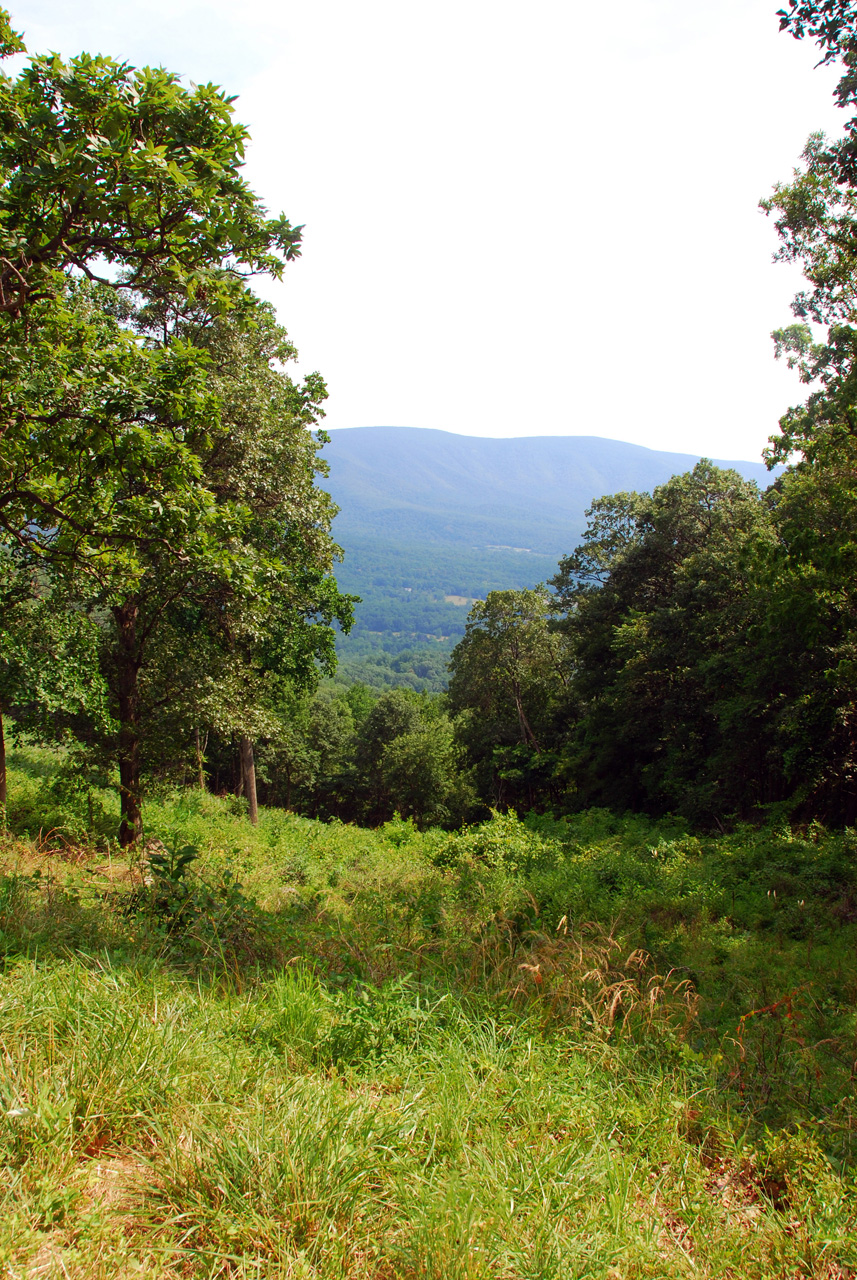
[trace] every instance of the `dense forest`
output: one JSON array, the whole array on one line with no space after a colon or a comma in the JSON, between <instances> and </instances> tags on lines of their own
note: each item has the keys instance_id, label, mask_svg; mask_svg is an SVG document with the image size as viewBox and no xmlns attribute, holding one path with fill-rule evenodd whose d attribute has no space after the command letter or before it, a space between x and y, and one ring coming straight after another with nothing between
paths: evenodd
<instances>
[{"instance_id":1,"label":"dense forest","mask_svg":"<svg viewBox=\"0 0 857 1280\"><path fill-rule=\"evenodd\" d=\"M850 0L790 0L779 26L842 68L843 138L811 137L795 176L762 202L779 235L779 259L800 265L807 281L774 345L808 389L770 441L767 488L706 460L647 491L593 495L585 528L537 587L484 578L505 562L474 559L451 592L441 552L419 570L457 599L412 601L413 629L381 652L367 637L390 622L336 579L335 505L324 487L323 378L289 374L296 350L252 280L279 277L301 250L301 228L267 212L241 174L247 136L222 90L101 57L34 56L0 85L0 1265L9 1275L418 1280L721 1280L849 1280L857 1274L857 1022L857 717L857 15ZM337 666L336 641L363 611L363 653ZM0 9L0 56L23 53L23 40ZM414 591L403 561L395 589Z\"/></svg>"}]
</instances>

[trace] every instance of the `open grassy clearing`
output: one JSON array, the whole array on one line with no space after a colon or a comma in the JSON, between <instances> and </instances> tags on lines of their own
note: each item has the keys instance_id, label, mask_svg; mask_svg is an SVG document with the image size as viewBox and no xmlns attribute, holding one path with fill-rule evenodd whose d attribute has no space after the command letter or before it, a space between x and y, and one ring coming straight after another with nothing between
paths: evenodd
<instances>
[{"instance_id":1,"label":"open grassy clearing","mask_svg":"<svg viewBox=\"0 0 857 1280\"><path fill-rule=\"evenodd\" d=\"M2 1187L0 1258L8 1276L498 1277L842 1277L856 1274L853 1081L857 984L857 841L846 835L741 832L714 842L597 811L569 822L522 824L507 816L460 834L420 833L401 821L372 832L267 811L254 831L233 802L188 792L147 809L154 861L122 859L106 837L113 820L107 795L73 793L48 752L16 755L0 879ZM189 844L201 855L182 869L178 851Z\"/></svg>"}]
</instances>

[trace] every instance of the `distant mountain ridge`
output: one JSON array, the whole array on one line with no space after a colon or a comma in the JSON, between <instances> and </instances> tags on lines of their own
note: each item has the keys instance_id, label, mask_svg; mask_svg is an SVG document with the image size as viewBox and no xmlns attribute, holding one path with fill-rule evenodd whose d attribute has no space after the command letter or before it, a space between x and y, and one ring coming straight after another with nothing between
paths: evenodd
<instances>
[{"instance_id":1,"label":"distant mountain ridge","mask_svg":"<svg viewBox=\"0 0 857 1280\"><path fill-rule=\"evenodd\" d=\"M380 536L401 543L442 543L471 547L513 547L558 557L572 549L585 528L584 512L598 496L630 489L647 491L695 465L700 455L663 452L619 441L591 436L548 436L505 439L463 436L434 429L381 426L333 429L323 455L330 464L330 475L323 484L340 507L334 532L345 547L353 536ZM774 479L761 462L715 460L718 466L731 468L765 488Z\"/></svg>"},{"instance_id":2,"label":"distant mountain ridge","mask_svg":"<svg viewBox=\"0 0 857 1280\"><path fill-rule=\"evenodd\" d=\"M696 465L698 455L662 452L614 440L583 436L500 439L462 436L438 430L402 427L364 427L332 430L322 455L330 464L330 475L321 482L340 507L332 532L346 554L335 573L342 590L361 596L352 633L338 642L341 679L442 688L447 654L463 633L470 603L494 590L527 588L553 577L560 558L578 546L586 524L585 511L597 497L625 490L647 491ZM766 487L774 479L761 462L717 462Z\"/></svg>"}]
</instances>

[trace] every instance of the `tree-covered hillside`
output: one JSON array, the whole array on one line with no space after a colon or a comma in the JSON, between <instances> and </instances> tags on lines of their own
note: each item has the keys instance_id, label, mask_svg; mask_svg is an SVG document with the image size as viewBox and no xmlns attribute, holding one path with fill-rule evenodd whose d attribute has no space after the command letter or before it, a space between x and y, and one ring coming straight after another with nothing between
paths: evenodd
<instances>
[{"instance_id":1,"label":"tree-covered hillside","mask_svg":"<svg viewBox=\"0 0 857 1280\"><path fill-rule=\"evenodd\" d=\"M432 649L447 658L463 634L468 608L494 590L531 588L553 575L558 559L579 540L586 526L586 510L599 494L631 489L650 489L692 466L697 459L590 436L499 439L458 436L446 432L405 428L368 427L333 431L323 453L331 468L324 484L340 507L333 529L346 554L336 577L344 590L361 598L351 631L337 643L342 671L380 686L396 676L383 656L418 649L422 662L433 666ZM761 462L727 463L764 486L773 480ZM426 688L443 688L444 678L423 683Z\"/></svg>"},{"instance_id":2,"label":"tree-covered hillside","mask_svg":"<svg viewBox=\"0 0 857 1280\"><path fill-rule=\"evenodd\" d=\"M666 453L596 436L532 436L509 439L463 436L442 431L401 427L364 427L332 431L323 453L331 468L325 486L341 509L334 528L344 546L352 536L473 549L515 548L557 559L583 532L583 512L599 494L631 489L648 489L695 465L695 455ZM770 480L762 461L754 462L721 462L717 465L735 467L745 478L768 484Z\"/></svg>"},{"instance_id":3,"label":"tree-covered hillside","mask_svg":"<svg viewBox=\"0 0 857 1280\"><path fill-rule=\"evenodd\" d=\"M326 388L317 373L296 382L285 372L296 351L249 281L257 273L278 276L299 251L300 231L266 213L240 173L246 135L219 89L183 86L176 76L83 55L67 64L41 56L0 84L3 273L0 426L0 796L3 788L3 731L70 747L78 787L112 776L122 803L121 841L140 842L145 795L172 783L244 792L254 821L258 799L328 817L379 823L398 811L423 824L453 825L497 806L569 813L593 804L680 813L703 826L780 815L849 822L857 810L853 716L853 317L852 196L845 144L812 139L801 171L768 200L786 259L802 265L810 287L795 300L795 324L776 333L777 351L799 367L811 397L784 417L766 469L760 464L719 465L587 436L496 440L395 427L319 433ZM845 26L811 26L832 57L850 58ZM4 51L21 44L7 23Z\"/></svg>"}]
</instances>

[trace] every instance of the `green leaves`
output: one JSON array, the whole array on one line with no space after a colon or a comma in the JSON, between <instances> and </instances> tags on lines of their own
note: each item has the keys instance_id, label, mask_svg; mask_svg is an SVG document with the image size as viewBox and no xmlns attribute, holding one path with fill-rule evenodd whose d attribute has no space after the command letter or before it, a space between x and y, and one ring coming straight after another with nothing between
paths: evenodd
<instances>
[{"instance_id":1,"label":"green leaves","mask_svg":"<svg viewBox=\"0 0 857 1280\"><path fill-rule=\"evenodd\" d=\"M4 58L18 52L27 51L21 35L12 29L8 12L0 7L0 58Z\"/></svg>"},{"instance_id":2,"label":"green leaves","mask_svg":"<svg viewBox=\"0 0 857 1280\"><path fill-rule=\"evenodd\" d=\"M5 388L9 427L0 439L0 525L9 540L58 566L95 574L107 596L140 572L142 548L198 545L207 525L218 520L213 497L200 483L202 466L191 441L217 429L219 407L205 384L205 355L181 343L159 350L147 350L100 306L99 292L81 282L72 282L55 302L36 305L38 336L17 346L0 346L0 384Z\"/></svg>"},{"instance_id":3,"label":"green leaves","mask_svg":"<svg viewBox=\"0 0 857 1280\"><path fill-rule=\"evenodd\" d=\"M45 578L35 577L19 560L0 546L0 710L12 710L19 724L41 735L54 733L62 714L83 716L103 732L113 729L106 686L98 671L98 629L88 616L68 607Z\"/></svg>"},{"instance_id":4,"label":"green leaves","mask_svg":"<svg viewBox=\"0 0 857 1280\"><path fill-rule=\"evenodd\" d=\"M240 295L245 277L260 272L279 276L284 263L299 254L300 232L283 215L270 219L240 174L247 132L233 120L231 100L212 84L184 89L177 76L160 69L136 69L108 58L83 55L65 63L55 55L35 58L17 80L0 82L0 312L15 317L30 303L51 294L51 272L71 267L111 285L169 298L206 288L210 303L227 308Z\"/></svg>"},{"instance_id":5,"label":"green leaves","mask_svg":"<svg viewBox=\"0 0 857 1280\"><path fill-rule=\"evenodd\" d=\"M167 881L174 885L184 880L191 864L200 858L199 849L193 845L185 845L172 850L164 848L163 852L156 851L149 854L149 864L154 874L158 879Z\"/></svg>"},{"instance_id":6,"label":"green leaves","mask_svg":"<svg viewBox=\"0 0 857 1280\"><path fill-rule=\"evenodd\" d=\"M770 511L754 485L705 461L649 494L618 495L595 504L583 546L562 562L555 584L568 614L564 626L574 655L571 688L575 718L566 748L566 774L574 779L580 802L653 810L676 809L698 820L750 803L764 790L765 768L751 758L758 745L755 709L769 671L748 643L748 630L757 626L764 601L764 570L775 543ZM593 565L601 577L601 586L592 586Z\"/></svg>"},{"instance_id":7,"label":"green leaves","mask_svg":"<svg viewBox=\"0 0 857 1280\"><path fill-rule=\"evenodd\" d=\"M100 649L93 662L106 683L119 732L85 716L74 728L119 762L123 842L139 836L143 769L173 770L190 728L231 719L231 727L264 721L266 703L279 680L310 686L335 663L331 624L350 625L351 605L329 574L338 551L329 534L334 505L316 486L318 440L311 436L327 392L318 374L296 385L280 368L296 352L271 312L250 293L246 281L257 272L276 276L299 251L300 232L282 215L271 219L241 174L247 131L232 118L232 101L213 85L184 87L174 74L83 54L66 62L55 55L34 57L17 79L0 78L0 540L42 573L60 607L97 623ZM0 28L0 45L14 42L7 25Z\"/></svg>"}]
</instances>

